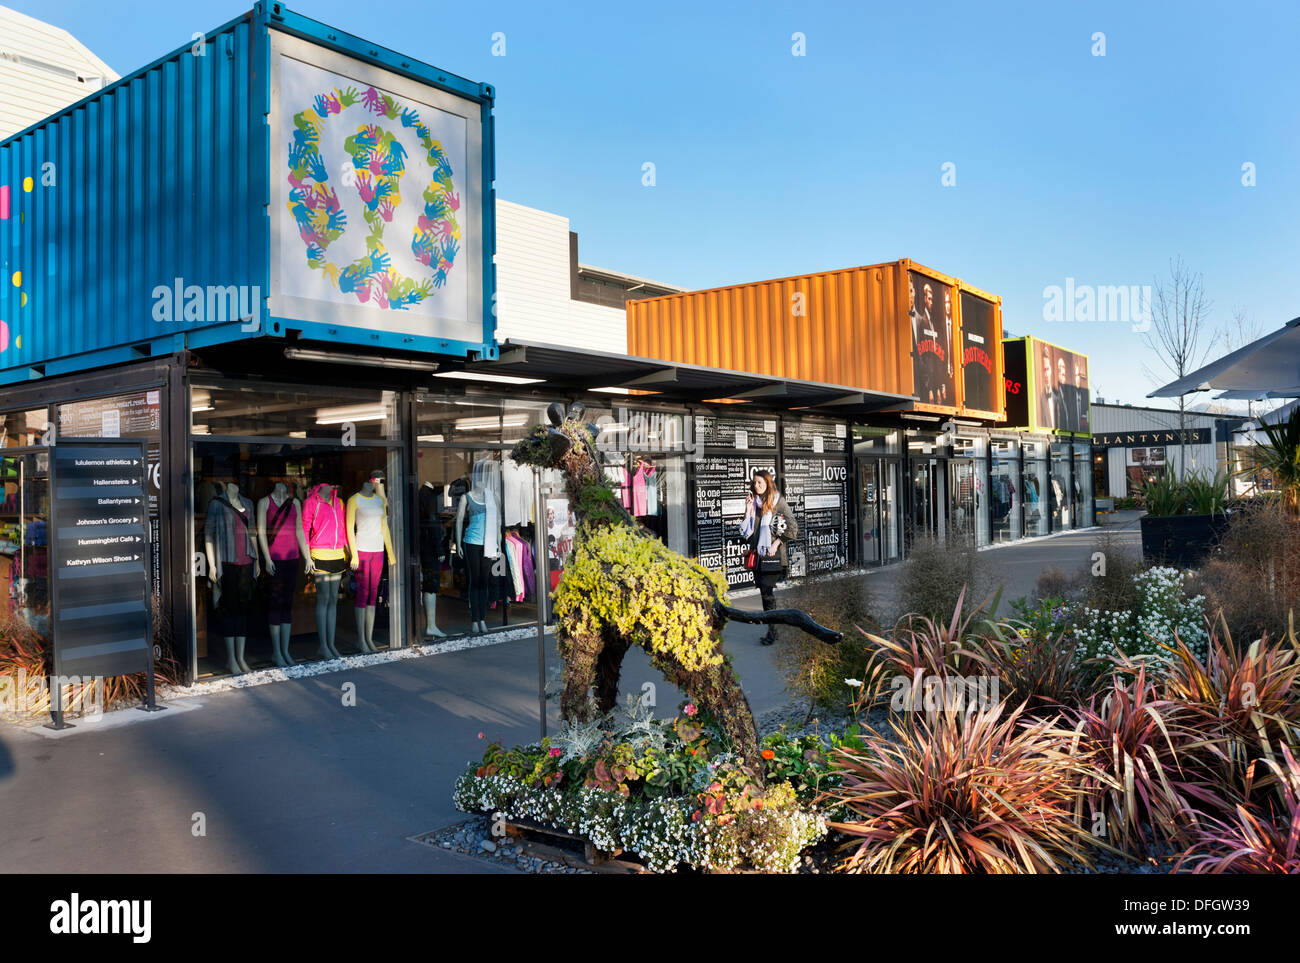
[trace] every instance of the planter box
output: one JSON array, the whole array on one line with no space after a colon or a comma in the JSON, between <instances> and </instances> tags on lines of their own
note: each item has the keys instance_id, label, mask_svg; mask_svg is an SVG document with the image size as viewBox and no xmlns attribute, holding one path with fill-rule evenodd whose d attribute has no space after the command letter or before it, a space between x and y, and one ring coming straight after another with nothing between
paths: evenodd
<instances>
[{"instance_id":1,"label":"planter box","mask_svg":"<svg viewBox=\"0 0 1300 963\"><path fill-rule=\"evenodd\" d=\"M1163 564L1183 568L1196 566L1203 562L1213 546L1226 530L1228 521L1225 515L1143 516L1140 521L1143 560L1148 564Z\"/></svg>"}]
</instances>

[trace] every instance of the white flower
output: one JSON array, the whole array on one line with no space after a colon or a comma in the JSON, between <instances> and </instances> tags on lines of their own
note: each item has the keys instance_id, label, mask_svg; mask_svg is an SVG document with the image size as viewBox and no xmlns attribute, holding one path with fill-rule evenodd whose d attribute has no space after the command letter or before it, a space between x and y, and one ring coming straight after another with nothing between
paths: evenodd
<instances>
[{"instance_id":1,"label":"white flower","mask_svg":"<svg viewBox=\"0 0 1300 963\"><path fill-rule=\"evenodd\" d=\"M852 678L848 678L844 680L846 685L855 688L861 687L863 685L862 681L857 679Z\"/></svg>"}]
</instances>

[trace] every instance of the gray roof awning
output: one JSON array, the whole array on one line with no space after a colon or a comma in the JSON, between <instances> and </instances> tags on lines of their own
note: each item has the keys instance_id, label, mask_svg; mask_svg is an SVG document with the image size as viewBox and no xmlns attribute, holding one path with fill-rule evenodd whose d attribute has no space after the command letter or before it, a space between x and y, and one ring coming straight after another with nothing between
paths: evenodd
<instances>
[{"instance_id":1,"label":"gray roof awning","mask_svg":"<svg viewBox=\"0 0 1300 963\"><path fill-rule=\"evenodd\" d=\"M552 390L584 391L599 388L618 388L651 393L644 396L658 400L685 402L724 398L759 407L802 408L843 416L884 410L910 408L916 396L866 391L858 388L781 378L773 376L511 339L501 343L497 361L471 361L460 366L465 372L536 379ZM453 370L452 365L444 365L442 371Z\"/></svg>"},{"instance_id":2,"label":"gray roof awning","mask_svg":"<svg viewBox=\"0 0 1300 963\"><path fill-rule=\"evenodd\" d=\"M1300 318L1295 318L1279 329L1151 393L1147 397L1176 397L1197 391L1218 390L1225 392L1221 397L1242 400L1265 397L1274 398L1300 397Z\"/></svg>"}]
</instances>

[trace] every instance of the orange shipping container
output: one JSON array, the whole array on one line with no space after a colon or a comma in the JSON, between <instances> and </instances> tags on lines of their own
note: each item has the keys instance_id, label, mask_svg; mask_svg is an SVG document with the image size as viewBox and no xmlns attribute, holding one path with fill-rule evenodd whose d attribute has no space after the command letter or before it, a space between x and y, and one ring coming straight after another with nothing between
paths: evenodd
<instances>
[{"instance_id":1,"label":"orange shipping container","mask_svg":"<svg viewBox=\"0 0 1300 963\"><path fill-rule=\"evenodd\" d=\"M1001 306L998 298L905 259L895 262L744 284L629 302L627 306L629 354L637 356L844 386L848 388L916 396L912 410L994 419L1001 416L1004 400L1001 354ZM978 307L985 301L993 310L981 313L981 340L991 344L994 370L987 373L992 383L993 411L984 407L990 395L986 391L979 408L967 410L962 401L967 378L962 377L961 306L964 300ZM991 339L983 333L992 326Z\"/></svg>"}]
</instances>

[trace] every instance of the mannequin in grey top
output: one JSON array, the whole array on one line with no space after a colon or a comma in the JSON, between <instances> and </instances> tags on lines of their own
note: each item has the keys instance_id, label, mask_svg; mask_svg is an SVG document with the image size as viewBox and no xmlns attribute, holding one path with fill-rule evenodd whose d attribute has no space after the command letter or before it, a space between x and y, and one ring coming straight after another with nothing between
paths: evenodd
<instances>
[{"instance_id":1,"label":"mannequin in grey top","mask_svg":"<svg viewBox=\"0 0 1300 963\"><path fill-rule=\"evenodd\" d=\"M232 480L225 483L208 504L204 533L206 557L213 601L226 649L227 667L232 675L251 671L244 657L247 633L247 615L253 600L253 584L259 573L257 550L254 540L254 505L241 493L237 483Z\"/></svg>"}]
</instances>

